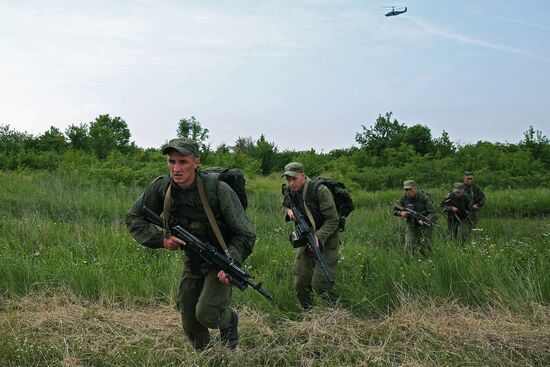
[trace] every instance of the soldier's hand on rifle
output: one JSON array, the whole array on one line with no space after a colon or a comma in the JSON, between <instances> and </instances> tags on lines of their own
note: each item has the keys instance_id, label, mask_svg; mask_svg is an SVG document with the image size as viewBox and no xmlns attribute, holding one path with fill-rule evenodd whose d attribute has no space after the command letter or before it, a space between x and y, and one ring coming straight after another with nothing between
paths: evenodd
<instances>
[{"instance_id":1,"label":"soldier's hand on rifle","mask_svg":"<svg viewBox=\"0 0 550 367\"><path fill-rule=\"evenodd\" d=\"M473 204L472 207L474 209L478 209L479 205L478 207L478 204Z\"/></svg>"},{"instance_id":2,"label":"soldier's hand on rifle","mask_svg":"<svg viewBox=\"0 0 550 367\"><path fill-rule=\"evenodd\" d=\"M287 210L287 215L290 220L295 221L296 219L292 210L290 209Z\"/></svg>"},{"instance_id":3,"label":"soldier's hand on rifle","mask_svg":"<svg viewBox=\"0 0 550 367\"><path fill-rule=\"evenodd\" d=\"M406 218L408 217L408 212L404 211L402 211L399 213L401 217Z\"/></svg>"},{"instance_id":4,"label":"soldier's hand on rifle","mask_svg":"<svg viewBox=\"0 0 550 367\"><path fill-rule=\"evenodd\" d=\"M425 223L423 220L419 219L418 222L420 225L424 225Z\"/></svg>"},{"instance_id":5,"label":"soldier's hand on rifle","mask_svg":"<svg viewBox=\"0 0 550 367\"><path fill-rule=\"evenodd\" d=\"M185 246L186 242L182 240L177 237L173 236L168 236L170 237L165 237L163 240L163 247L166 249L171 250L175 250L179 248L181 247L179 246Z\"/></svg>"},{"instance_id":6,"label":"soldier's hand on rifle","mask_svg":"<svg viewBox=\"0 0 550 367\"><path fill-rule=\"evenodd\" d=\"M225 284L223 285L231 286L231 284L227 277L227 274L222 270L221 270L217 273L217 277L221 283Z\"/></svg>"},{"instance_id":7,"label":"soldier's hand on rifle","mask_svg":"<svg viewBox=\"0 0 550 367\"><path fill-rule=\"evenodd\" d=\"M452 208L451 206L451 210L456 213L457 212L459 212L459 209L458 208L453 206Z\"/></svg>"}]
</instances>

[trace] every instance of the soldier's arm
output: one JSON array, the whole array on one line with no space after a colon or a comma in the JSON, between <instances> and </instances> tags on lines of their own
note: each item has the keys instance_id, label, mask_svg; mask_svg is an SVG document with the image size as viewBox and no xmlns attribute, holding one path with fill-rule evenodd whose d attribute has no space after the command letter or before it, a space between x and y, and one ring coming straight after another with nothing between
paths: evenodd
<instances>
[{"instance_id":1,"label":"soldier's arm","mask_svg":"<svg viewBox=\"0 0 550 367\"><path fill-rule=\"evenodd\" d=\"M321 244L324 244L328 238L337 230L339 221L339 217L336 208L333 197L330 191L327 187L323 185L319 185L318 190L319 206L321 214L324 219L323 225L317 230L316 234Z\"/></svg>"},{"instance_id":2,"label":"soldier's arm","mask_svg":"<svg viewBox=\"0 0 550 367\"><path fill-rule=\"evenodd\" d=\"M402 212L404 207L405 207L404 199L402 196L399 200L395 201L393 209L393 214L396 216L401 216L401 212Z\"/></svg>"},{"instance_id":3,"label":"soldier's arm","mask_svg":"<svg viewBox=\"0 0 550 367\"><path fill-rule=\"evenodd\" d=\"M452 208L453 206L451 202L451 192L447 193L443 199L440 204L440 208L444 211L452 211Z\"/></svg>"},{"instance_id":4,"label":"soldier's arm","mask_svg":"<svg viewBox=\"0 0 550 367\"><path fill-rule=\"evenodd\" d=\"M256 236L255 230L240 202L238 197L232 189L224 182L220 181L218 185L218 194L222 219L229 228L232 235L229 239L225 239L231 256L241 264L251 253L255 244Z\"/></svg>"},{"instance_id":5,"label":"soldier's arm","mask_svg":"<svg viewBox=\"0 0 550 367\"><path fill-rule=\"evenodd\" d=\"M483 190L482 191L481 187L477 186L479 192L476 199L476 204L480 207L484 206L486 201L486 197Z\"/></svg>"},{"instance_id":6,"label":"soldier's arm","mask_svg":"<svg viewBox=\"0 0 550 367\"><path fill-rule=\"evenodd\" d=\"M143 206L147 206L153 211L158 214L162 213L164 198L162 195L163 187L167 185L167 179L164 177L159 177L149 185L145 191L133 204L126 214L125 221L128 231L136 241L145 246L152 248L159 248L163 247L163 243L164 235L162 231L144 219L141 213Z\"/></svg>"}]
</instances>

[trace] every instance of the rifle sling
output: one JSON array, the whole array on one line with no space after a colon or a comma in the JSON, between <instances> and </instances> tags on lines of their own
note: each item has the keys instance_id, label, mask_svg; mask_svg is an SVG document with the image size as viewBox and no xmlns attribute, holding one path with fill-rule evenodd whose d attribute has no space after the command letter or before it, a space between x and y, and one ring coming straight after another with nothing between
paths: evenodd
<instances>
[{"instance_id":1,"label":"rifle sling","mask_svg":"<svg viewBox=\"0 0 550 367\"><path fill-rule=\"evenodd\" d=\"M217 222L214 217L212 210L207 200L205 192L204 184L202 180L198 174L197 174L196 178L197 182L198 193L205 212L208 218L209 223L214 232L215 236L223 250L228 254L228 248L222 235L219 227Z\"/></svg>"},{"instance_id":2,"label":"rifle sling","mask_svg":"<svg viewBox=\"0 0 550 367\"><path fill-rule=\"evenodd\" d=\"M310 179L308 178L305 183L303 192L303 196L304 208L306 212L306 214L313 228L313 232L315 235L316 231L316 225L314 219L310 210L306 202L306 197L307 191L309 187Z\"/></svg>"},{"instance_id":3,"label":"rifle sling","mask_svg":"<svg viewBox=\"0 0 550 367\"><path fill-rule=\"evenodd\" d=\"M166 238L170 236L169 221L170 212L171 206L171 195L172 197L171 190L171 183L169 183L168 187L165 194L163 209L163 216L164 222L163 220L164 228L164 237Z\"/></svg>"}]
</instances>

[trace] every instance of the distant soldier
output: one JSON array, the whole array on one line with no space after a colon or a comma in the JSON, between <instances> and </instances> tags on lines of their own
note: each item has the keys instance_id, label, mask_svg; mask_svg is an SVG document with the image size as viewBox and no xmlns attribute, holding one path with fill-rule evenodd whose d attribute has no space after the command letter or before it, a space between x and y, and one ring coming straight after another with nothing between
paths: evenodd
<instances>
[{"instance_id":1,"label":"distant soldier","mask_svg":"<svg viewBox=\"0 0 550 367\"><path fill-rule=\"evenodd\" d=\"M456 182L453 186L453 190L446 194L440 205L441 209L447 213L447 228L451 238L463 245L467 240L472 226L470 217L471 213L470 198L464 192L464 184L460 182Z\"/></svg>"},{"instance_id":2,"label":"distant soldier","mask_svg":"<svg viewBox=\"0 0 550 367\"><path fill-rule=\"evenodd\" d=\"M426 257L431 249L432 235L432 227L435 223L434 219L435 215L435 209L429 195L421 191L418 191L414 180L407 180L403 183L405 194L395 203L394 210L394 215L406 218L407 222L407 228L405 234L405 241L406 247L414 253L418 251ZM427 220L421 217L423 216L429 219Z\"/></svg>"},{"instance_id":3,"label":"distant soldier","mask_svg":"<svg viewBox=\"0 0 550 367\"><path fill-rule=\"evenodd\" d=\"M474 176L472 172L466 171L464 174L464 193L468 195L470 199L471 213L471 219L473 227L477 226L478 216L478 209L483 206L484 206L486 199L485 195L481 187L474 182Z\"/></svg>"}]
</instances>

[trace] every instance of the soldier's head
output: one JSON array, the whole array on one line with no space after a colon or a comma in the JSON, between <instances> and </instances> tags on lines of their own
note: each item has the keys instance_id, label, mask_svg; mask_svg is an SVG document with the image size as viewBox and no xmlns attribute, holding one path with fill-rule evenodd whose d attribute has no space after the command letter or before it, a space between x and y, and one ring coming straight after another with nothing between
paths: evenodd
<instances>
[{"instance_id":1,"label":"soldier's head","mask_svg":"<svg viewBox=\"0 0 550 367\"><path fill-rule=\"evenodd\" d=\"M198 144L191 139L171 139L167 146L163 148L162 152L167 158L167 164L172 180L179 186L183 188L190 187L195 178L196 170L200 163L200 159L198 157Z\"/></svg>"},{"instance_id":2,"label":"soldier's head","mask_svg":"<svg viewBox=\"0 0 550 367\"><path fill-rule=\"evenodd\" d=\"M474 180L474 176L472 172L470 171L465 171L464 174L464 184L466 185L470 185L472 184Z\"/></svg>"},{"instance_id":3,"label":"soldier's head","mask_svg":"<svg viewBox=\"0 0 550 367\"><path fill-rule=\"evenodd\" d=\"M287 164L284 168L284 172L282 176L286 178L288 186L292 191L297 192L301 190L305 184L305 180L306 178L303 164L299 162L292 162Z\"/></svg>"},{"instance_id":4,"label":"soldier's head","mask_svg":"<svg viewBox=\"0 0 550 367\"><path fill-rule=\"evenodd\" d=\"M414 180L406 180L405 182L404 180L403 186L407 197L415 197L417 192L416 183Z\"/></svg>"},{"instance_id":5,"label":"soldier's head","mask_svg":"<svg viewBox=\"0 0 550 367\"><path fill-rule=\"evenodd\" d=\"M453 186L453 191L456 197L461 197L463 193L464 189L464 184L460 182L455 182Z\"/></svg>"}]
</instances>

